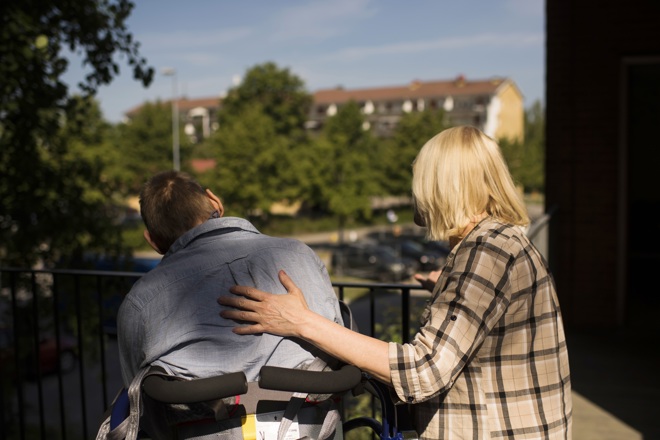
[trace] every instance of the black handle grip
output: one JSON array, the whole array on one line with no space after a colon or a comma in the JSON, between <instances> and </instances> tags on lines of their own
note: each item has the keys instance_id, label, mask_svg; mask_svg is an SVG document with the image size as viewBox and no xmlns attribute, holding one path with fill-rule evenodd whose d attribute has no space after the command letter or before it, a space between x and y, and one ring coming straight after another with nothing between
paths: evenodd
<instances>
[{"instance_id":1,"label":"black handle grip","mask_svg":"<svg viewBox=\"0 0 660 440\"><path fill-rule=\"evenodd\" d=\"M362 377L361 371L357 367L350 365L345 365L341 369L334 371L314 371L265 366L261 368L260 372L259 387L266 389L293 392L299 392L321 394L328 394L344 392L350 390L360 384Z\"/></svg>"},{"instance_id":2,"label":"black handle grip","mask_svg":"<svg viewBox=\"0 0 660 440\"><path fill-rule=\"evenodd\" d=\"M164 403L195 403L207 401L244 394L247 392L247 380L244 372L235 372L213 377L188 380L170 380L164 377L157 375L147 376L143 382L143 388L147 395L157 401Z\"/></svg>"}]
</instances>

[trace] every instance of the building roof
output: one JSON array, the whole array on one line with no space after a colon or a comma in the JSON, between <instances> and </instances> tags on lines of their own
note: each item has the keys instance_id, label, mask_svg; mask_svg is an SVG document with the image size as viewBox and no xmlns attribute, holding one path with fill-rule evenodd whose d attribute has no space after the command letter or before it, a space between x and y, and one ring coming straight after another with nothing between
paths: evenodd
<instances>
[{"instance_id":1,"label":"building roof","mask_svg":"<svg viewBox=\"0 0 660 440\"><path fill-rule=\"evenodd\" d=\"M199 173L207 171L215 168L217 164L217 160L212 158L210 159L199 158L197 159L191 159L190 165L195 171Z\"/></svg>"},{"instance_id":2,"label":"building roof","mask_svg":"<svg viewBox=\"0 0 660 440\"><path fill-rule=\"evenodd\" d=\"M349 90L340 87L331 89L322 89L314 93L314 104L329 104L333 103L340 104L350 100L359 101L376 101L427 98L433 96L450 96L469 95L494 94L500 86L511 80L497 77L490 79L469 81L462 74L453 80L439 81L422 81L416 80L405 86L401 86L355 89Z\"/></svg>"},{"instance_id":3,"label":"building roof","mask_svg":"<svg viewBox=\"0 0 660 440\"><path fill-rule=\"evenodd\" d=\"M317 90L313 95L314 105L342 104L351 100L361 102L371 100L375 101L416 99L420 98L474 95L493 95L505 84L514 84L510 79L499 77L477 80L467 80L462 74L453 79L441 81L424 81L414 80L410 84L403 86L382 87L354 89L345 89L341 87ZM192 99L184 98L178 99L178 106L180 110L185 112L197 107L212 108L218 108L222 98L218 97ZM124 115L131 117L140 110L144 103L127 111ZM169 105L170 101L163 101Z\"/></svg>"}]
</instances>

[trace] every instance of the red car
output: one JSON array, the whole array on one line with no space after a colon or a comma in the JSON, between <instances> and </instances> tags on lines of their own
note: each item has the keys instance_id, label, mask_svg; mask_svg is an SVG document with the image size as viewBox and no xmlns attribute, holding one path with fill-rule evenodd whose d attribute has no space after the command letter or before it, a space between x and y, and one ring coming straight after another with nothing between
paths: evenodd
<instances>
[{"instance_id":1,"label":"red car","mask_svg":"<svg viewBox=\"0 0 660 440\"><path fill-rule=\"evenodd\" d=\"M76 366L78 357L77 352L77 340L69 335L60 335L60 346L58 350L55 336L45 335L41 337L39 345L39 370L41 374L49 374L57 371L58 361L61 373L66 373L72 371ZM14 358L15 354L13 332L10 328L0 328L0 361L3 365L14 366L16 361ZM34 350L30 347L20 351L24 353L30 353L22 361L26 367L25 371L30 379L35 377L37 371L34 358Z\"/></svg>"},{"instance_id":2,"label":"red car","mask_svg":"<svg viewBox=\"0 0 660 440\"><path fill-rule=\"evenodd\" d=\"M59 353L57 349L56 338L53 336L43 337L40 342L39 347L39 366L41 374L45 374L52 373L57 371L58 361L61 373L67 373L74 370L77 362L77 340L70 336L60 335L60 342ZM34 372L34 364L29 366Z\"/></svg>"}]
</instances>

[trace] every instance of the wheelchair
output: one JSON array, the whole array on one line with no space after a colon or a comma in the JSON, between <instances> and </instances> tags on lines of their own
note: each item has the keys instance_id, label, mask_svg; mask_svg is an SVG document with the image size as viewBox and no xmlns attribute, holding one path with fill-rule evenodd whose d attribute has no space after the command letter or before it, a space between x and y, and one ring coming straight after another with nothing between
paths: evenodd
<instances>
[{"instance_id":1,"label":"wheelchair","mask_svg":"<svg viewBox=\"0 0 660 440\"><path fill-rule=\"evenodd\" d=\"M113 403L109 418L109 439L122 439L133 408L141 408L139 421L133 418L135 438L147 440L207 440L216 439L239 440L292 440L304 438L312 440L342 440L347 432L365 427L381 440L400 440L418 438L411 426L405 406L395 406L390 399L388 387L352 365L344 365L335 370L329 370L323 361L322 367L313 363L311 369L295 369L267 366L261 368L258 382L248 382L242 371L213 377L185 380L168 375L159 367L151 367L140 379L139 390L133 392L132 402L128 390L123 389ZM362 416L343 421L344 401L350 395L357 396L368 392L379 404L381 415ZM349 308L342 302L341 306L346 326L355 331L356 327Z\"/></svg>"},{"instance_id":2,"label":"wheelchair","mask_svg":"<svg viewBox=\"0 0 660 440\"><path fill-rule=\"evenodd\" d=\"M353 366L346 365L335 371L309 371L266 366L262 367L258 383L248 383L242 372L201 379L181 380L165 374L157 368L150 370L143 381L142 390L147 424L140 427L137 439L232 439L297 439L301 438L341 440L348 432L365 426L382 440L399 440L416 438L416 434L410 428L407 420L399 427L402 412L391 403L386 386ZM380 417L362 416L343 421L340 416L329 428L322 425L328 411L341 411L339 402L348 393L356 396L368 392L379 400L381 412ZM125 389L114 402L110 418L110 429L117 428L129 415L131 406ZM291 416L288 432L278 436L278 431L291 407L292 397L299 395L299 406ZM172 412L184 412L185 416L171 416ZM225 399L230 399L232 403L226 404ZM195 407L204 406L206 411Z\"/></svg>"}]
</instances>

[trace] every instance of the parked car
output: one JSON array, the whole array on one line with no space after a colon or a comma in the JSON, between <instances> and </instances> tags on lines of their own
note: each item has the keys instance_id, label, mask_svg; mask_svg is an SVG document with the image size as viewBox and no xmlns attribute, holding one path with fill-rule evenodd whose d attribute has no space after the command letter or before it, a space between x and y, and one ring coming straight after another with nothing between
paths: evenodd
<instances>
[{"instance_id":1,"label":"parked car","mask_svg":"<svg viewBox=\"0 0 660 440\"><path fill-rule=\"evenodd\" d=\"M59 346L59 351L55 334L41 337L39 345L39 370L41 374L49 374L57 371L59 365L61 373L67 373L74 370L78 359L77 348L78 344L76 339L69 335L60 335ZM28 359L28 372L30 376L36 376L36 370L33 359Z\"/></svg>"},{"instance_id":2,"label":"parked car","mask_svg":"<svg viewBox=\"0 0 660 440\"><path fill-rule=\"evenodd\" d=\"M420 271L431 271L436 270L443 266L446 260L448 253L430 246L426 246L422 241L404 238L392 239L381 242L381 244L386 245L394 249L394 251L403 256L417 261Z\"/></svg>"},{"instance_id":3,"label":"parked car","mask_svg":"<svg viewBox=\"0 0 660 440\"><path fill-rule=\"evenodd\" d=\"M332 261L332 268L335 273L385 282L398 282L411 277L418 269L418 265L414 260L397 255L391 247L373 244L350 244L337 247L333 252Z\"/></svg>"},{"instance_id":4,"label":"parked car","mask_svg":"<svg viewBox=\"0 0 660 440\"><path fill-rule=\"evenodd\" d=\"M396 235L389 231L377 231L372 233L368 234L368 239L380 244L390 246L397 252L406 257L411 258L417 261L422 271L430 271L439 269L445 264L446 258L451 251L447 243L439 241L432 241L428 240L422 235L410 233Z\"/></svg>"},{"instance_id":5,"label":"parked car","mask_svg":"<svg viewBox=\"0 0 660 440\"><path fill-rule=\"evenodd\" d=\"M78 356L77 341L74 337L66 334L60 334L59 343L58 347L56 335L42 335L39 342L38 351L38 366L35 357L35 353L33 347L26 347L18 363L25 366L25 372L28 378L33 378L37 376L37 372L43 375L56 372L59 364L60 372L65 373L73 371L77 363ZM5 365L9 365L12 369L15 361L14 357L16 352L14 344L13 332L11 328L3 326L0 330L0 364Z\"/></svg>"}]
</instances>

